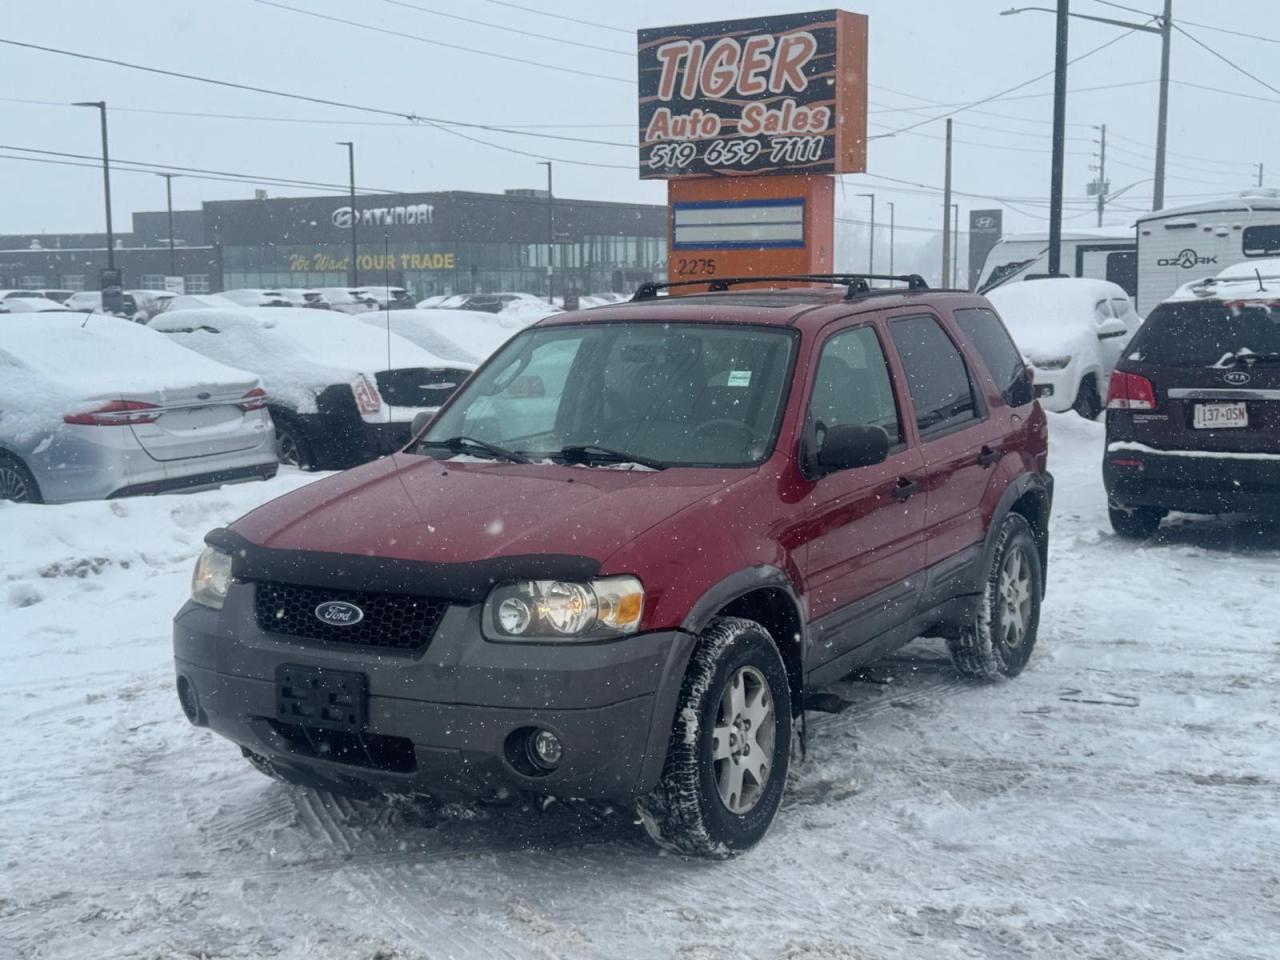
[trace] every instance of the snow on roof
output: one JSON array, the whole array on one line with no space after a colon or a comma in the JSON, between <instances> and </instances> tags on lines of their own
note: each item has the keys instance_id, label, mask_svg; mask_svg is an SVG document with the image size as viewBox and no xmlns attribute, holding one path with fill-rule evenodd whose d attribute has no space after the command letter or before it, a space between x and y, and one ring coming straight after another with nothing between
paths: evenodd
<instances>
[{"instance_id":1,"label":"snow on roof","mask_svg":"<svg viewBox=\"0 0 1280 960\"><path fill-rule=\"evenodd\" d=\"M1136 219L1139 225L1145 222L1186 216L1203 213L1223 213L1231 211L1251 212L1256 210L1273 211L1280 211L1280 192L1273 189L1264 188L1244 191L1236 195L1175 208L1168 208L1141 215Z\"/></svg>"},{"instance_id":2,"label":"snow on roof","mask_svg":"<svg viewBox=\"0 0 1280 960\"><path fill-rule=\"evenodd\" d=\"M445 359L469 365L477 364L494 352L524 325L500 315L477 311L446 309L409 309L384 312L367 312L353 318L374 328L385 330L389 318L392 331Z\"/></svg>"},{"instance_id":3,"label":"snow on roof","mask_svg":"<svg viewBox=\"0 0 1280 960\"><path fill-rule=\"evenodd\" d=\"M1216 275L1216 279L1222 280L1229 279L1246 279L1255 280L1259 274L1264 278L1280 278L1280 258L1258 258L1229 266L1225 268Z\"/></svg>"},{"instance_id":4,"label":"snow on roof","mask_svg":"<svg viewBox=\"0 0 1280 960\"><path fill-rule=\"evenodd\" d=\"M209 308L238 308L238 304L232 300L217 294L206 294L204 295L179 295L170 299L166 307L166 312L171 312Z\"/></svg>"},{"instance_id":5,"label":"snow on roof","mask_svg":"<svg viewBox=\"0 0 1280 960\"><path fill-rule=\"evenodd\" d=\"M1062 236L1063 241L1078 241L1124 239L1134 239L1134 226L1115 225L1092 228L1086 231L1063 231ZM1048 243L1048 235L1046 231L1037 233L1009 234L1001 237L998 243L1014 243L1031 242Z\"/></svg>"},{"instance_id":6,"label":"snow on roof","mask_svg":"<svg viewBox=\"0 0 1280 960\"><path fill-rule=\"evenodd\" d=\"M200 383L243 383L257 380L254 375L186 349L148 327L129 320L106 315L72 314L11 315L0 319L0 353L7 354L21 366L60 386L63 393L89 398L181 388Z\"/></svg>"}]
</instances>

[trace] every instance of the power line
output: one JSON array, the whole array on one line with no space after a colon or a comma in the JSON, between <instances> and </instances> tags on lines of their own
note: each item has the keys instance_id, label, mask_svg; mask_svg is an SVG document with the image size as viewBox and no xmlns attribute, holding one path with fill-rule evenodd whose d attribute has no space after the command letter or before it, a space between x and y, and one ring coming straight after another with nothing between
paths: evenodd
<instances>
[{"instance_id":1,"label":"power line","mask_svg":"<svg viewBox=\"0 0 1280 960\"><path fill-rule=\"evenodd\" d=\"M631 58L635 58L635 53L555 36L520 29L489 21L465 17L460 15L422 6L405 0L383 0L384 3L454 20L520 35Z\"/></svg>"},{"instance_id":2,"label":"power line","mask_svg":"<svg viewBox=\"0 0 1280 960\"><path fill-rule=\"evenodd\" d=\"M488 0L490 3L550 18L598 28L631 36L635 35L633 31L607 24L548 12L504 0Z\"/></svg>"},{"instance_id":3,"label":"power line","mask_svg":"<svg viewBox=\"0 0 1280 960\"><path fill-rule=\"evenodd\" d=\"M270 0L253 0L253 2L299 15L310 17L381 34L497 59L575 75L629 84L634 81L619 77L566 67L540 61L527 59L447 42L332 16L313 11L296 8Z\"/></svg>"},{"instance_id":4,"label":"power line","mask_svg":"<svg viewBox=\"0 0 1280 960\"><path fill-rule=\"evenodd\" d=\"M1232 60L1217 51L1175 23L1174 27L1180 33L1221 61L1225 63L1233 69L1256 82L1274 93L1280 94L1280 88L1276 87L1240 66Z\"/></svg>"},{"instance_id":5,"label":"power line","mask_svg":"<svg viewBox=\"0 0 1280 960\"><path fill-rule=\"evenodd\" d=\"M373 114L400 118L411 123L424 123L461 136L451 127L464 127L502 133L539 137L560 140L571 138L547 134L538 134L481 124L473 124L427 117L380 108L365 106L301 94L290 93L236 82L205 77L98 56L0 37L1 44L117 66L143 72L200 82L212 85ZM631 168L629 165L600 163L571 158L564 158L530 153L478 140L494 148L510 152L568 164L597 167ZM631 147L630 144L615 143L610 145Z\"/></svg>"},{"instance_id":6,"label":"power line","mask_svg":"<svg viewBox=\"0 0 1280 960\"><path fill-rule=\"evenodd\" d=\"M1273 38L1189 20L1179 17L1177 22L1220 33L1276 44L1280 44L1280 39ZM1148 16L1153 16L1148 12L1106 0L1095 0L1095 2L1111 7Z\"/></svg>"},{"instance_id":7,"label":"power line","mask_svg":"<svg viewBox=\"0 0 1280 960\"><path fill-rule=\"evenodd\" d=\"M962 105L948 112L929 119L922 120L899 129L893 132L901 133L940 119L953 116L966 110L1003 98L1034 83L1053 75L1055 71L1053 69L984 98ZM1068 64L1074 64L1107 48L1133 34L1137 30L1129 30L1069 60Z\"/></svg>"},{"instance_id":8,"label":"power line","mask_svg":"<svg viewBox=\"0 0 1280 960\"><path fill-rule=\"evenodd\" d=\"M949 104L918 95L873 83L869 83L870 87L881 90L894 95L907 97L935 107L955 106L957 104ZM1033 123L1052 126L1052 121L1014 115L979 109L971 109L971 113L1024 123ZM1092 129L1092 124L1080 123L1067 123L1067 125L1084 129ZM919 108L895 108L910 111Z\"/></svg>"},{"instance_id":9,"label":"power line","mask_svg":"<svg viewBox=\"0 0 1280 960\"><path fill-rule=\"evenodd\" d=\"M1178 157L1198 162L1228 166L1254 167L1256 165L1246 161L1201 157L1192 155L1167 151L1167 155L1171 157ZM1154 149L1151 145L1127 136L1112 131L1111 136L1150 151Z\"/></svg>"},{"instance_id":10,"label":"power line","mask_svg":"<svg viewBox=\"0 0 1280 960\"><path fill-rule=\"evenodd\" d=\"M1181 80L1171 79L1171 83L1184 87L1233 96L1258 102L1273 104L1280 104L1280 99L1265 97L1227 89Z\"/></svg>"}]
</instances>

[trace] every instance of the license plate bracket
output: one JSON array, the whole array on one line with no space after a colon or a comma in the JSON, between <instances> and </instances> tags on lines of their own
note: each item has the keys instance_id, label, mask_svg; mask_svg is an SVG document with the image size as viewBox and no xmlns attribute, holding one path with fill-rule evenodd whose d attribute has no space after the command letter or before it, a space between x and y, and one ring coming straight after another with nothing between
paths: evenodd
<instances>
[{"instance_id":1,"label":"license plate bracket","mask_svg":"<svg viewBox=\"0 0 1280 960\"><path fill-rule=\"evenodd\" d=\"M1247 428L1249 424L1247 403L1243 402L1218 402L1214 403L1196 403L1193 409L1193 428L1198 429L1230 429Z\"/></svg>"},{"instance_id":2,"label":"license plate bracket","mask_svg":"<svg viewBox=\"0 0 1280 960\"><path fill-rule=\"evenodd\" d=\"M364 730L367 719L367 677L360 673L281 663L276 669L277 720L351 733L359 733Z\"/></svg>"}]
</instances>

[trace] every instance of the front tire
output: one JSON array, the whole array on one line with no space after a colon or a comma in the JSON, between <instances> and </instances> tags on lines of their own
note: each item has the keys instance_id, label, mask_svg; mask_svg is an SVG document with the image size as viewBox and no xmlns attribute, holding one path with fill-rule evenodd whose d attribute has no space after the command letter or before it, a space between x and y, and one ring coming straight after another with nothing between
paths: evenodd
<instances>
[{"instance_id":1,"label":"front tire","mask_svg":"<svg viewBox=\"0 0 1280 960\"><path fill-rule=\"evenodd\" d=\"M1031 527L1022 515L1014 513L1005 518L998 532L974 621L962 628L948 643L954 666L965 676L985 680L1012 678L1022 671L1029 659L1036 643L1043 586L1043 576L1040 555Z\"/></svg>"},{"instance_id":2,"label":"front tire","mask_svg":"<svg viewBox=\"0 0 1280 960\"><path fill-rule=\"evenodd\" d=\"M1110 522L1115 534L1127 539L1144 540L1154 535L1167 512L1161 508L1148 507L1120 508L1112 506L1109 510Z\"/></svg>"},{"instance_id":3,"label":"front tire","mask_svg":"<svg viewBox=\"0 0 1280 960\"><path fill-rule=\"evenodd\" d=\"M755 621L724 617L713 620L700 637L684 679L665 764L658 786L639 804L642 821L653 839L662 846L689 856L726 859L749 849L763 837L775 817L784 790L789 764L792 722L790 690L782 657L768 632Z\"/></svg>"},{"instance_id":4,"label":"front tire","mask_svg":"<svg viewBox=\"0 0 1280 960\"><path fill-rule=\"evenodd\" d=\"M43 503L39 487L34 477L24 463L16 457L6 453L0 453L0 499L20 503Z\"/></svg>"}]
</instances>

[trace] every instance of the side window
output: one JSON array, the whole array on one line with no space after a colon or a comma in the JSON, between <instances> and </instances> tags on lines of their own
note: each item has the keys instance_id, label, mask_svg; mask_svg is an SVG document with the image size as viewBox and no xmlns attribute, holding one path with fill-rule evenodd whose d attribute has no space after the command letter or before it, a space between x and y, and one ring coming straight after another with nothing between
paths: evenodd
<instances>
[{"instance_id":1,"label":"side window","mask_svg":"<svg viewBox=\"0 0 1280 960\"><path fill-rule=\"evenodd\" d=\"M1280 253L1280 225L1259 225L1246 227L1243 232L1242 241L1242 251L1245 257L1253 257L1274 256Z\"/></svg>"},{"instance_id":2,"label":"side window","mask_svg":"<svg viewBox=\"0 0 1280 960\"><path fill-rule=\"evenodd\" d=\"M1130 302L1127 298L1113 298L1110 302L1115 316L1122 319L1126 318L1132 311L1132 306Z\"/></svg>"},{"instance_id":3,"label":"side window","mask_svg":"<svg viewBox=\"0 0 1280 960\"><path fill-rule=\"evenodd\" d=\"M1100 300L1095 303L1094 309L1095 311L1095 322L1101 322L1115 317L1110 301L1106 300Z\"/></svg>"},{"instance_id":4,"label":"side window","mask_svg":"<svg viewBox=\"0 0 1280 960\"><path fill-rule=\"evenodd\" d=\"M964 358L938 321L930 316L920 316L894 321L891 326L893 340L903 364L919 430L923 433L940 431L977 418L976 397Z\"/></svg>"},{"instance_id":5,"label":"side window","mask_svg":"<svg viewBox=\"0 0 1280 960\"><path fill-rule=\"evenodd\" d=\"M814 423L824 428L840 425L880 426L889 434L891 445L902 441L901 426L885 356L873 326L860 326L834 334L823 347L808 411Z\"/></svg>"},{"instance_id":6,"label":"side window","mask_svg":"<svg viewBox=\"0 0 1280 960\"><path fill-rule=\"evenodd\" d=\"M957 309L954 313L957 324L982 359L1001 394L1010 406L1019 406L1032 402L1031 390L1024 389L1026 382L1026 365L1018 349L994 312L984 308Z\"/></svg>"}]
</instances>

